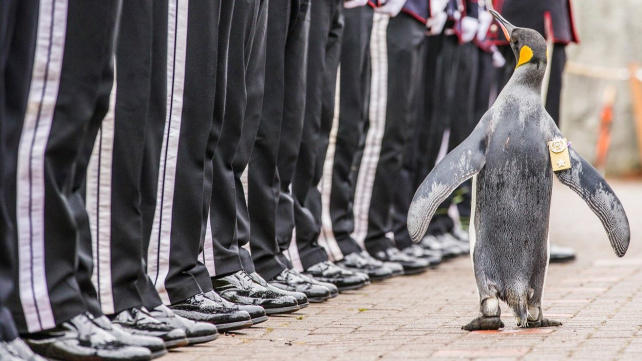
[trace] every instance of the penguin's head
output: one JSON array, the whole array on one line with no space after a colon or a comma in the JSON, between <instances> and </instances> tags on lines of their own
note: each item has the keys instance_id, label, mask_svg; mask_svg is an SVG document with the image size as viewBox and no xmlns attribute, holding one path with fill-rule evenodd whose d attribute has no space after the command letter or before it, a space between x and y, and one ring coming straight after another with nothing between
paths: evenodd
<instances>
[{"instance_id":1,"label":"penguin's head","mask_svg":"<svg viewBox=\"0 0 642 361\"><path fill-rule=\"evenodd\" d=\"M547 58L547 45L545 40L541 34L532 29L516 27L510 23L494 10L489 10L501 26L504 33L509 42L517 60L517 64L516 69L524 65L531 64L535 66L539 69L540 67L546 68Z\"/></svg>"}]
</instances>

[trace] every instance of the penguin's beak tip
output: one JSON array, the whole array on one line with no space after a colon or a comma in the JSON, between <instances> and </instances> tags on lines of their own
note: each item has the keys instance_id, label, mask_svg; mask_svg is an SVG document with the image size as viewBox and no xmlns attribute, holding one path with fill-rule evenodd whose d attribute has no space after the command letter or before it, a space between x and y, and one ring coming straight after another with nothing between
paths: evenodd
<instances>
[{"instance_id":1,"label":"penguin's beak tip","mask_svg":"<svg viewBox=\"0 0 642 361\"><path fill-rule=\"evenodd\" d=\"M510 36L512 32L515 27L500 15L497 11L493 10L489 10L489 11L498 22L500 25L507 39L510 40Z\"/></svg>"}]
</instances>

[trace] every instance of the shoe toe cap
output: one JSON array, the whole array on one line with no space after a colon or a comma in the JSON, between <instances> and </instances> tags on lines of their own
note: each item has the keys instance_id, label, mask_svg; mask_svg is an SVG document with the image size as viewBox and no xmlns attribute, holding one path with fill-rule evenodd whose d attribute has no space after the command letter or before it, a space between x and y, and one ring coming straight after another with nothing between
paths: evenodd
<instances>
[{"instance_id":1,"label":"shoe toe cap","mask_svg":"<svg viewBox=\"0 0 642 361\"><path fill-rule=\"evenodd\" d=\"M265 309L264 308L260 306L248 305L240 305L239 308L242 311L244 311L248 313L252 319L262 317L266 315Z\"/></svg>"}]
</instances>

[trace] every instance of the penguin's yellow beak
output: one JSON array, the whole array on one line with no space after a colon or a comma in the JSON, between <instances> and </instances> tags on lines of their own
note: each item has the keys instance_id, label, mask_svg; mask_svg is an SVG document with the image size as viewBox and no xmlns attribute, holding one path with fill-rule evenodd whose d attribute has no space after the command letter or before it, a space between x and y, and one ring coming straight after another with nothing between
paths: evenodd
<instances>
[{"instance_id":1,"label":"penguin's yellow beak","mask_svg":"<svg viewBox=\"0 0 642 361\"><path fill-rule=\"evenodd\" d=\"M515 28L514 26L502 17L499 13L494 10L489 10L489 11L499 23L508 41L509 40L510 42L510 35Z\"/></svg>"}]
</instances>

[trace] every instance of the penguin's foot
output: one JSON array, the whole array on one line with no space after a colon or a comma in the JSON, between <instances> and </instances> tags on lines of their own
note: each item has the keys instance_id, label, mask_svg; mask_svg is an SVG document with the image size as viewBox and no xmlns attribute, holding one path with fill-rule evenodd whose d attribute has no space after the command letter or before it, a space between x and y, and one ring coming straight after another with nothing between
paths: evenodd
<instances>
[{"instance_id":1,"label":"penguin's foot","mask_svg":"<svg viewBox=\"0 0 642 361\"><path fill-rule=\"evenodd\" d=\"M497 330L504 327L504 323L501 321L500 317L479 317L476 318L466 325L462 326L463 330L471 331L480 330Z\"/></svg>"},{"instance_id":2,"label":"penguin's foot","mask_svg":"<svg viewBox=\"0 0 642 361\"><path fill-rule=\"evenodd\" d=\"M549 327L557 326L561 326L562 324L561 322L549 319L543 318L539 319L541 320L533 321L528 321L526 327L528 328Z\"/></svg>"}]
</instances>

